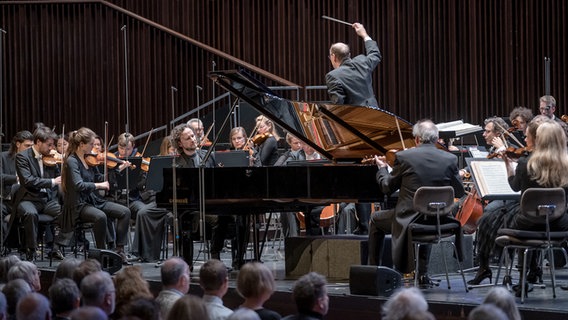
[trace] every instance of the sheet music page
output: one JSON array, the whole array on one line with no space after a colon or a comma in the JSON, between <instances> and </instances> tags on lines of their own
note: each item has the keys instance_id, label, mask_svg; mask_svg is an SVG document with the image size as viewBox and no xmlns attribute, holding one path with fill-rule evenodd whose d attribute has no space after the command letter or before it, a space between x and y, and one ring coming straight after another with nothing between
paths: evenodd
<instances>
[{"instance_id":1,"label":"sheet music page","mask_svg":"<svg viewBox=\"0 0 568 320\"><path fill-rule=\"evenodd\" d=\"M475 125L467 123L464 123L461 119L456 121L436 124L437 127L440 132L449 131L454 131L456 134L456 136L459 136L480 131L482 131L482 129L479 125Z\"/></svg>"},{"instance_id":2,"label":"sheet music page","mask_svg":"<svg viewBox=\"0 0 568 320\"><path fill-rule=\"evenodd\" d=\"M470 165L475 176L479 190L478 190L482 198L488 195L509 195L520 194L520 192L516 192L512 190L508 182L508 177L504 161L472 161Z\"/></svg>"}]
</instances>

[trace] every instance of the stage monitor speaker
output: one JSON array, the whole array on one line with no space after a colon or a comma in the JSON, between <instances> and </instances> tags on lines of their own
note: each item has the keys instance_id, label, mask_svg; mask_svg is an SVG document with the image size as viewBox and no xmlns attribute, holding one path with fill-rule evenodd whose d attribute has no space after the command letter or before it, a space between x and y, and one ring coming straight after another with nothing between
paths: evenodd
<instances>
[{"instance_id":1,"label":"stage monitor speaker","mask_svg":"<svg viewBox=\"0 0 568 320\"><path fill-rule=\"evenodd\" d=\"M389 296L397 289L402 286L402 275L398 272L387 267L381 266L357 265L352 265L350 268L349 280L350 294L377 296Z\"/></svg>"},{"instance_id":2,"label":"stage monitor speaker","mask_svg":"<svg viewBox=\"0 0 568 320\"><path fill-rule=\"evenodd\" d=\"M112 251L107 250L95 249L90 249L88 252L88 259L94 259L98 260L101 264L102 270L107 272L112 275L118 271L122 268L122 259L120 255Z\"/></svg>"}]
</instances>

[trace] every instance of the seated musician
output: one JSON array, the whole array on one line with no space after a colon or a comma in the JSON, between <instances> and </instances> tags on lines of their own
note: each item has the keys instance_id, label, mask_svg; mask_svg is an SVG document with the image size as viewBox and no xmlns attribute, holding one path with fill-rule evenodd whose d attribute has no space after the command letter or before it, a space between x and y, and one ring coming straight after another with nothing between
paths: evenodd
<instances>
[{"instance_id":1,"label":"seated musician","mask_svg":"<svg viewBox=\"0 0 568 320\"><path fill-rule=\"evenodd\" d=\"M506 150L512 142L508 140L506 136L506 132L509 127L504 120L500 117L491 117L484 121L485 125L483 135L487 145L489 147L488 151L490 155L502 152Z\"/></svg>"},{"instance_id":2,"label":"seated musician","mask_svg":"<svg viewBox=\"0 0 568 320\"><path fill-rule=\"evenodd\" d=\"M496 249L494 247L498 229L505 225L510 227L510 222L514 214L518 213L519 201L510 200L501 205L496 199L484 208L484 213L478 222L477 241L477 259L479 266L476 276L467 283L471 285L478 285L487 277L491 283L492 273L489 265L492 253L495 257L499 252L492 252ZM533 118L527 127L525 140L527 149L533 149L537 130L540 124L551 121L547 117L540 115ZM518 166L526 166L526 163L529 158L529 154L521 156L518 160ZM529 275L528 280L532 282L536 281L536 275ZM504 156L507 162L511 162L509 158Z\"/></svg>"},{"instance_id":3,"label":"seated musician","mask_svg":"<svg viewBox=\"0 0 568 320\"><path fill-rule=\"evenodd\" d=\"M176 154L176 150L172 145L170 136L166 136L168 137L164 137L160 146L160 151L159 155L162 156L174 155Z\"/></svg>"},{"instance_id":4,"label":"seated musician","mask_svg":"<svg viewBox=\"0 0 568 320\"><path fill-rule=\"evenodd\" d=\"M63 232L73 232L77 221L93 223L93 229L97 248L105 250L107 237L112 238L112 236L107 234L107 219L117 219L115 250L123 259L123 263L128 264L124 249L130 221L130 210L124 206L104 199L94 190L109 190L109 183L98 170L97 166L89 166L84 156L92 151L96 134L91 129L83 127L70 133L68 153L65 158L62 173L62 187L65 194L64 199L64 211L61 226ZM129 165L126 161L123 165Z\"/></svg>"},{"instance_id":5,"label":"seated musician","mask_svg":"<svg viewBox=\"0 0 568 320\"><path fill-rule=\"evenodd\" d=\"M515 128L512 133L520 142L524 141L526 128L528 124L534 116L531 109L519 106L514 108L511 112L509 118L513 128ZM511 131L511 128L508 130Z\"/></svg>"},{"instance_id":6,"label":"seated musician","mask_svg":"<svg viewBox=\"0 0 568 320\"><path fill-rule=\"evenodd\" d=\"M258 151L258 156L263 166L271 166L275 164L279 157L278 152L277 142L280 137L279 137L275 127L273 121L262 115L256 118L257 133L252 139L255 144Z\"/></svg>"},{"instance_id":7,"label":"seated musician","mask_svg":"<svg viewBox=\"0 0 568 320\"><path fill-rule=\"evenodd\" d=\"M156 261L160 259L161 248L161 244L164 234L164 225L171 214L169 211L163 208L158 208L155 199L155 191L145 189L146 179L146 172L142 172L138 181L130 181L133 186L128 193L129 201L126 201L126 193L120 194L119 201L122 205L127 205L131 213L131 218L135 219L136 225L132 249L133 253L137 255L142 262ZM141 155L135 147L134 135L127 133L122 133L117 139L118 149L115 155L120 158L135 157L140 157ZM126 170L115 171L116 177L125 174Z\"/></svg>"},{"instance_id":8,"label":"seated musician","mask_svg":"<svg viewBox=\"0 0 568 320\"><path fill-rule=\"evenodd\" d=\"M0 195L3 199L0 217L1 220L3 240L6 240L8 233L8 226L5 220L7 216L12 213L12 204L13 196L19 187L16 171L16 154L25 150L33 146L33 137L32 133L26 130L24 130L16 133L16 134L12 139L9 150L1 153L1 182L3 185L3 193ZM13 230L15 236L13 236L14 242L18 242L15 230Z\"/></svg>"},{"instance_id":9,"label":"seated musician","mask_svg":"<svg viewBox=\"0 0 568 320\"><path fill-rule=\"evenodd\" d=\"M395 268L400 272L409 273L414 270L414 251L412 243L409 238L408 226L418 218L419 214L413 210L413 200L416 190L423 186L442 186L449 185L453 187L456 197L461 197L464 193L464 187L458 173L458 160L456 156L450 153L437 149L435 145L438 139L438 129L431 120L420 120L413 126L413 133L417 147L398 152L391 173L387 168L387 163L382 159L375 157L378 166L377 181L385 194L390 194L400 189L400 191L396 207L390 210L382 210L374 213L371 219L369 235L369 264L378 265L381 261L385 234L392 233L392 256ZM415 271L421 285L426 287L434 285L427 274L427 270L431 246L420 246L419 257L421 270ZM461 228L455 230L457 247L460 248ZM442 220L454 221L453 217L449 216Z\"/></svg>"},{"instance_id":10,"label":"seated musician","mask_svg":"<svg viewBox=\"0 0 568 320\"><path fill-rule=\"evenodd\" d=\"M187 125L191 127L195 133L195 137L197 142L198 148L208 147L212 144L210 140L205 136L205 133L203 123L200 119L196 118L191 118L187 123Z\"/></svg>"},{"instance_id":11,"label":"seated musician","mask_svg":"<svg viewBox=\"0 0 568 320\"><path fill-rule=\"evenodd\" d=\"M49 156L51 151L55 148L55 143L57 136L51 129L45 126L40 126L34 132L33 137L34 145L30 148L20 153L16 154L16 170L20 186L15 196L14 205L25 231L25 241L26 259L30 261L34 260L37 246L38 230L38 220L40 214L48 215L54 217L58 217L61 212L61 206L58 200L58 187L61 183L59 168L54 165L49 166L43 162L42 158ZM52 251L49 255L55 258L62 260L63 256L58 249L63 239L61 237L56 240Z\"/></svg>"}]
</instances>

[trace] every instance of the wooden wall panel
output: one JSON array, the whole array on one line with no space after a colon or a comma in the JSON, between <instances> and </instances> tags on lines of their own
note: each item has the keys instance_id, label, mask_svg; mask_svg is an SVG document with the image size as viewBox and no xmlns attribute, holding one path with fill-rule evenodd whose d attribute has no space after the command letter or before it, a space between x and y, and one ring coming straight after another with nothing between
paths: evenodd
<instances>
[{"instance_id":1,"label":"wooden wall panel","mask_svg":"<svg viewBox=\"0 0 568 320\"><path fill-rule=\"evenodd\" d=\"M507 115L514 106L521 105L537 109L537 100L544 92L544 56L551 57L551 91L559 103L558 114L567 113L568 51L568 2L561 0L501 0L478 0L458 1L448 0L408 1L388 0L209 0L111 0L106 1L4 1L0 3L0 27L8 32L2 37L3 57L2 91L4 130L10 138L18 129L30 128L35 120L60 127L64 122L69 130L85 124L100 132L106 119L115 135L124 129L126 114L123 26L127 29L130 131L137 133L164 125L167 121L188 111L221 92L206 76L210 70L235 68L237 64L117 10L114 4L181 34L302 86L323 85L325 73L331 69L327 56L329 44L339 41L350 43L353 55L364 51L363 44L350 27L322 19L323 14L351 22L361 21L379 45L384 57L373 77L376 94L381 106L411 121L428 116L438 122L460 119L477 124L490 115ZM308 100L326 100L326 92L309 92ZM174 98L177 107L171 112L171 85L179 89ZM264 80L270 85L276 85L276 81Z\"/></svg>"}]
</instances>

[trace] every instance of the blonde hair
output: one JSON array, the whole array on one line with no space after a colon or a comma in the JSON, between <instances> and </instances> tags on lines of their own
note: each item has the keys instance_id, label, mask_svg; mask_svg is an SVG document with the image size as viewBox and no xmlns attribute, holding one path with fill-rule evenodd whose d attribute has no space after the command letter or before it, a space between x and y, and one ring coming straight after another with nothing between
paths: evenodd
<instances>
[{"instance_id":1,"label":"blonde hair","mask_svg":"<svg viewBox=\"0 0 568 320\"><path fill-rule=\"evenodd\" d=\"M540 124L536 131L534 150L527 164L529 177L543 187L564 187L568 186L568 175L564 174L568 171L568 162L567 139L563 129L560 125L553 121L548 121Z\"/></svg>"},{"instance_id":2,"label":"blonde hair","mask_svg":"<svg viewBox=\"0 0 568 320\"><path fill-rule=\"evenodd\" d=\"M159 155L163 156L168 155L170 155L170 150L169 150L172 145L171 136L168 136L164 137L160 146L160 151Z\"/></svg>"},{"instance_id":3,"label":"blonde hair","mask_svg":"<svg viewBox=\"0 0 568 320\"><path fill-rule=\"evenodd\" d=\"M230 143L232 148L235 148L232 141L233 136L238 135L236 134L242 133L242 134L246 141L247 137L248 139L245 129L242 127L235 127L231 129L229 135L229 143Z\"/></svg>"},{"instance_id":4,"label":"blonde hair","mask_svg":"<svg viewBox=\"0 0 568 320\"><path fill-rule=\"evenodd\" d=\"M240 295L245 298L258 297L265 293L273 293L275 289L275 283L273 274L267 266L258 262L250 262L252 263L247 263L240 268L237 280L237 290Z\"/></svg>"},{"instance_id":5,"label":"blonde hair","mask_svg":"<svg viewBox=\"0 0 568 320\"><path fill-rule=\"evenodd\" d=\"M275 127L273 121L262 115L261 115L256 118L256 124L257 128L262 122L270 128L268 132L273 135L276 140L278 140L281 138L280 137L277 132Z\"/></svg>"}]
</instances>

